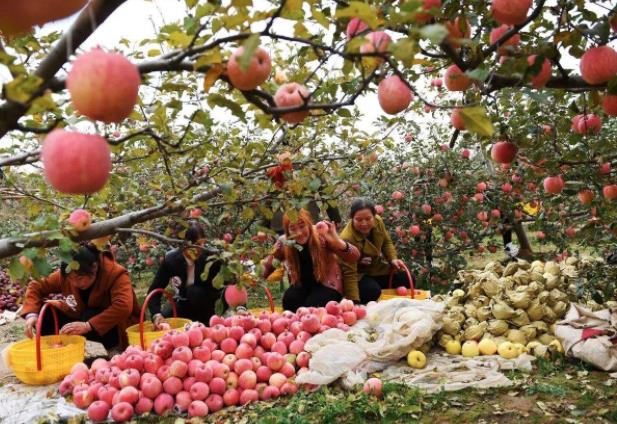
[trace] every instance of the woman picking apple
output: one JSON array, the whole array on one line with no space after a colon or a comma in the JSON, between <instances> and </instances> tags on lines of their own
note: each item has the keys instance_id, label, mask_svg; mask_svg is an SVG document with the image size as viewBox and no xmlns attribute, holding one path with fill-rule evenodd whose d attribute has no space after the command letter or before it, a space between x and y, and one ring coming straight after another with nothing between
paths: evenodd
<instances>
[{"instance_id":1,"label":"woman picking apple","mask_svg":"<svg viewBox=\"0 0 617 424\"><path fill-rule=\"evenodd\" d=\"M46 297L51 294L61 293L64 300L48 300L57 310L61 334L82 335L90 340L100 342L108 349L119 347L124 350L128 343L125 329L138 321L140 309L127 270L118 264L110 252L100 252L93 244L83 244L73 253L71 265L63 261L59 269L47 277L29 283L26 292L24 304L21 314L26 320L25 333L27 337L32 337L37 321L39 312ZM43 320L41 334L46 335L54 334L54 322L52 314L46 314ZM74 268L74 264L78 264L78 268Z\"/></svg>"},{"instance_id":2,"label":"woman picking apple","mask_svg":"<svg viewBox=\"0 0 617 424\"><path fill-rule=\"evenodd\" d=\"M341 239L338 235L334 223L323 221L314 226L310 213L304 209L301 209L294 223L287 212L283 217L284 235L277 240L273 253L264 260L264 277L268 277L275 269L273 263L274 259L283 261L291 282L290 286L283 295L283 306L285 310L295 311L302 306L323 307L330 301L340 301L343 296L343 285L342 274L337 257L343 262L347 261L354 262L359 259L359 252L357 248Z\"/></svg>"},{"instance_id":3,"label":"woman picking apple","mask_svg":"<svg viewBox=\"0 0 617 424\"><path fill-rule=\"evenodd\" d=\"M377 214L374 202L367 198L355 198L351 204L350 221L341 232L341 238L357 247L361 253L361 259L357 262L351 262L341 263L344 277L344 285L346 289L345 296L350 299L364 304L376 300L380 297L382 289L388 288L389 277L391 266L398 270L403 270L404 263L399 259L394 245L381 217ZM393 276L393 287L410 287L405 272L399 271Z\"/></svg>"},{"instance_id":4,"label":"woman picking apple","mask_svg":"<svg viewBox=\"0 0 617 424\"><path fill-rule=\"evenodd\" d=\"M202 248L205 244L205 233L203 227L196 222L192 222L187 228L184 239L188 246L173 249L166 254L160 266L148 291L149 293L158 288L166 288L171 281L173 287L176 292L175 297L178 316L203 323L208 323L211 316L215 314L215 304L217 299L221 298L222 290L212 287L212 280L218 274L221 265L219 261L215 261L211 266L206 279L202 279L202 275L209 260L209 256L206 250ZM171 317L173 312L170 304L161 311L161 293L153 295L148 305L155 328L163 328L165 317Z\"/></svg>"}]
</instances>

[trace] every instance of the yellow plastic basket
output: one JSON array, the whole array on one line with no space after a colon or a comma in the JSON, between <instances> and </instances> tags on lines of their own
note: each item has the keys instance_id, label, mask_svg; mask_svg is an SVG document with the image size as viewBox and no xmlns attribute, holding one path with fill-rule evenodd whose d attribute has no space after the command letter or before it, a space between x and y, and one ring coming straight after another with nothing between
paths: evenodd
<instances>
[{"instance_id":1,"label":"yellow plastic basket","mask_svg":"<svg viewBox=\"0 0 617 424\"><path fill-rule=\"evenodd\" d=\"M167 332L172 330L185 331L185 325L191 323L191 320L183 318L177 318L177 312L176 305L171 294L160 288L154 290L147 296L141 309L140 318L140 322L126 329L129 345L141 346L144 350L148 349L155 340L165 335ZM170 330L165 330L153 331L154 327L153 322L144 322L146 309L151 297L158 293L161 293L166 296L172 307L173 317L165 320L170 326Z\"/></svg>"},{"instance_id":2,"label":"yellow plastic basket","mask_svg":"<svg viewBox=\"0 0 617 424\"><path fill-rule=\"evenodd\" d=\"M415 289L413 279L406 265L403 265L403 267L409 282L409 298L417 300L424 300L429 299L431 295L430 291L424 290ZM396 298L406 298L408 295L402 296L397 294L395 289L392 288L393 277L397 269L392 268L390 273L389 280L389 289L382 289L380 298L378 299L379 301L391 299Z\"/></svg>"},{"instance_id":3,"label":"yellow plastic basket","mask_svg":"<svg viewBox=\"0 0 617 424\"><path fill-rule=\"evenodd\" d=\"M37 322L36 335L34 339L26 339L13 344L9 349L8 355L9 363L15 375L22 383L30 385L45 385L58 382L68 375L75 364L84 360L85 350L85 337L76 335L59 335L58 320L56 312L50 304L46 303L42 308ZM40 336L43 317L48 307L52 310L55 326L55 335L45 336Z\"/></svg>"},{"instance_id":4,"label":"yellow plastic basket","mask_svg":"<svg viewBox=\"0 0 617 424\"><path fill-rule=\"evenodd\" d=\"M269 308L251 308L248 310L251 314L256 315L256 316L265 311L266 312L283 312L282 308L275 305L271 292L268 287L264 287L264 290L269 304Z\"/></svg>"}]
</instances>

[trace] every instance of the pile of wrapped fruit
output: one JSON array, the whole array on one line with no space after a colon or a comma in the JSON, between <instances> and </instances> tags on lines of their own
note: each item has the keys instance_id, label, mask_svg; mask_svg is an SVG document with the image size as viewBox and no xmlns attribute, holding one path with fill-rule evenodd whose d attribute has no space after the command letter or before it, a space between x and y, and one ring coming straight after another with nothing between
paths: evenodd
<instances>
[{"instance_id":1,"label":"pile of wrapped fruit","mask_svg":"<svg viewBox=\"0 0 617 424\"><path fill-rule=\"evenodd\" d=\"M580 271L591 264L595 259L570 257L561 262L521 261L511 262L504 266L496 262L491 262L482 270L463 270L458 273L458 281L462 288L454 290L449 295L435 296L433 300L445 302L446 308L442 329L436 336L440 345L449 353L469 356L498 353L506 358L514 358L524 352L544 357L552 350L561 350L561 345L555 337L555 323L564 317L572 300L577 299Z\"/></svg>"}]
</instances>

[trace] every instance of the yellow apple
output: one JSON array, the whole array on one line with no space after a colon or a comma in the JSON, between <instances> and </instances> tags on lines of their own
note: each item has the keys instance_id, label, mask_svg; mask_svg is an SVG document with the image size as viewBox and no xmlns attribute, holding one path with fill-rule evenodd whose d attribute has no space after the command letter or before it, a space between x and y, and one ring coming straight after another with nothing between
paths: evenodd
<instances>
[{"instance_id":1,"label":"yellow apple","mask_svg":"<svg viewBox=\"0 0 617 424\"><path fill-rule=\"evenodd\" d=\"M451 340L446 344L445 349L448 354L453 355L460 355L461 353L461 345L459 341L457 340Z\"/></svg>"},{"instance_id":2,"label":"yellow apple","mask_svg":"<svg viewBox=\"0 0 617 424\"><path fill-rule=\"evenodd\" d=\"M504 342L499 345L498 350L499 355L507 359L512 359L517 357L519 353L513 343L509 342Z\"/></svg>"},{"instance_id":3,"label":"yellow apple","mask_svg":"<svg viewBox=\"0 0 617 424\"><path fill-rule=\"evenodd\" d=\"M424 368L426 365L426 357L423 352L415 350L408 352L407 358L407 362L409 366L413 368L420 369Z\"/></svg>"},{"instance_id":4,"label":"yellow apple","mask_svg":"<svg viewBox=\"0 0 617 424\"><path fill-rule=\"evenodd\" d=\"M562 353L564 352L563 348L559 340L557 339L556 339L549 343L548 348L555 351Z\"/></svg>"},{"instance_id":5,"label":"yellow apple","mask_svg":"<svg viewBox=\"0 0 617 424\"><path fill-rule=\"evenodd\" d=\"M526 346L520 343L514 343L514 346L518 353L518 355L517 356L522 354L523 353L527 352Z\"/></svg>"},{"instance_id":6,"label":"yellow apple","mask_svg":"<svg viewBox=\"0 0 617 424\"><path fill-rule=\"evenodd\" d=\"M275 82L279 85L281 85L287 82L287 77L284 71L277 69L275 72Z\"/></svg>"},{"instance_id":7,"label":"yellow apple","mask_svg":"<svg viewBox=\"0 0 617 424\"><path fill-rule=\"evenodd\" d=\"M480 341L478 345L479 350L482 355L492 355L496 353L497 351L497 346L495 342L491 339L486 338Z\"/></svg>"},{"instance_id":8,"label":"yellow apple","mask_svg":"<svg viewBox=\"0 0 617 424\"><path fill-rule=\"evenodd\" d=\"M462 353L464 357L473 357L478 356L480 352L479 351L478 343L475 341L467 341L463 344L462 349Z\"/></svg>"}]
</instances>

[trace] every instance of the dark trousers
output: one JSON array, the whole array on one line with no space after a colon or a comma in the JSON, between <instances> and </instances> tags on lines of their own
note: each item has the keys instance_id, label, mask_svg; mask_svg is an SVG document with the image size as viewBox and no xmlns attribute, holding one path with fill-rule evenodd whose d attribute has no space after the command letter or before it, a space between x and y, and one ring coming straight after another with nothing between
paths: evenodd
<instances>
[{"instance_id":1,"label":"dark trousers","mask_svg":"<svg viewBox=\"0 0 617 424\"><path fill-rule=\"evenodd\" d=\"M324 307L330 300L339 301L342 299L342 295L336 290L325 286L320 283L308 288L301 285L303 284L293 284L284 292L282 301L284 310L288 310L295 312L299 307L303 306L307 307L311 306L316 307Z\"/></svg>"},{"instance_id":2,"label":"dark trousers","mask_svg":"<svg viewBox=\"0 0 617 424\"><path fill-rule=\"evenodd\" d=\"M360 303L365 304L371 301L375 301L381 296L381 290L389 288L389 275L371 276L364 274L358 283L360 295ZM408 279L405 272L401 271L395 273L392 280L392 288L403 286L408 288L410 287Z\"/></svg>"},{"instance_id":3,"label":"dark trousers","mask_svg":"<svg viewBox=\"0 0 617 424\"><path fill-rule=\"evenodd\" d=\"M224 310L228 307L222 295L223 291L196 285L192 285L187 288L186 295L186 299L179 300L175 300L177 309L177 316L179 317L201 322L208 326L211 316L215 315L215 308L217 300L222 299ZM164 317L173 317L172 305L168 303L161 312Z\"/></svg>"},{"instance_id":4,"label":"dark trousers","mask_svg":"<svg viewBox=\"0 0 617 424\"><path fill-rule=\"evenodd\" d=\"M106 333L100 336L94 329L83 336L89 340L101 343L107 349L113 348L119 344L119 339L118 328L114 327ZM66 324L77 321L85 322L102 312L104 308L89 308L84 311L81 317L76 319L69 317L56 309L58 319L58 328L59 330ZM54 321L52 312L44 314L41 335L54 335Z\"/></svg>"}]
</instances>

